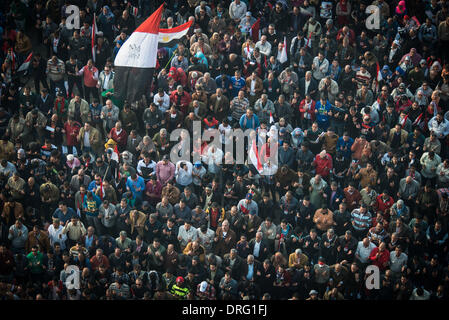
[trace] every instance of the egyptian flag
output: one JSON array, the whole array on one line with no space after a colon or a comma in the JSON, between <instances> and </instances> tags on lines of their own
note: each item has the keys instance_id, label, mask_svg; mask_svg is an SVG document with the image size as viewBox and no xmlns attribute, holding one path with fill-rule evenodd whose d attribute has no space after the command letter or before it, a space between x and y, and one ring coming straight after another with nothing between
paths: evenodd
<instances>
[{"instance_id":1,"label":"egyptian flag","mask_svg":"<svg viewBox=\"0 0 449 320\"><path fill-rule=\"evenodd\" d=\"M159 27L164 6L163 4L137 28L123 44L118 52L114 62L114 69L115 73L114 82L114 95L121 100L127 100L130 104L139 100L150 91L153 75L156 65L159 34Z\"/></svg>"},{"instance_id":2,"label":"egyptian flag","mask_svg":"<svg viewBox=\"0 0 449 320\"><path fill-rule=\"evenodd\" d=\"M103 179L101 179L100 190L100 199L103 200L103 198L105 195L103 184Z\"/></svg>"},{"instance_id":3,"label":"egyptian flag","mask_svg":"<svg viewBox=\"0 0 449 320\"><path fill-rule=\"evenodd\" d=\"M31 60L32 56L33 56L33 52L31 52L28 56L27 58L21 65L18 69L17 72L25 71L28 70Z\"/></svg>"},{"instance_id":4,"label":"egyptian flag","mask_svg":"<svg viewBox=\"0 0 449 320\"><path fill-rule=\"evenodd\" d=\"M288 61L287 52L287 46L286 37L284 37L284 41L282 46L282 50L278 58L278 61L282 64Z\"/></svg>"},{"instance_id":5,"label":"egyptian flag","mask_svg":"<svg viewBox=\"0 0 449 320\"><path fill-rule=\"evenodd\" d=\"M262 172L263 168L262 164L260 160L259 155L256 144L256 139L253 139L249 154L249 158L251 162L260 174Z\"/></svg>"},{"instance_id":6,"label":"egyptian flag","mask_svg":"<svg viewBox=\"0 0 449 320\"><path fill-rule=\"evenodd\" d=\"M132 16L136 17L138 16L138 12L139 12L137 7L135 7L131 5L130 12Z\"/></svg>"},{"instance_id":7,"label":"egyptian flag","mask_svg":"<svg viewBox=\"0 0 449 320\"><path fill-rule=\"evenodd\" d=\"M310 48L312 47L311 36L312 38L312 33L311 31L307 39L306 46L308 46Z\"/></svg>"},{"instance_id":8,"label":"egyptian flag","mask_svg":"<svg viewBox=\"0 0 449 320\"><path fill-rule=\"evenodd\" d=\"M256 22L251 26L250 30L250 34L252 38L253 42L257 42L259 40L260 36L260 18L258 18Z\"/></svg>"},{"instance_id":9,"label":"egyptian flag","mask_svg":"<svg viewBox=\"0 0 449 320\"><path fill-rule=\"evenodd\" d=\"M379 84L382 79L383 79L379 64L380 63L376 62L376 77L375 84L376 86L375 89L377 93L379 89Z\"/></svg>"},{"instance_id":10,"label":"egyptian flag","mask_svg":"<svg viewBox=\"0 0 449 320\"><path fill-rule=\"evenodd\" d=\"M119 153L117 145L117 143L114 148L113 152L111 156L111 159L116 161L118 165L119 161ZM119 167L117 164L116 168L115 177L117 182L119 181L121 177L119 169Z\"/></svg>"},{"instance_id":11,"label":"egyptian flag","mask_svg":"<svg viewBox=\"0 0 449 320\"><path fill-rule=\"evenodd\" d=\"M270 110L270 116L269 123L271 124L275 122L274 119L273 115L272 117L272 113Z\"/></svg>"},{"instance_id":12,"label":"egyptian flag","mask_svg":"<svg viewBox=\"0 0 449 320\"><path fill-rule=\"evenodd\" d=\"M112 154L111 157L111 159L117 161L115 162L119 163L119 154L117 144L116 144Z\"/></svg>"},{"instance_id":13,"label":"egyptian flag","mask_svg":"<svg viewBox=\"0 0 449 320\"><path fill-rule=\"evenodd\" d=\"M96 23L96 15L94 12L92 27L91 41L92 59L95 64L96 58L95 41L95 36L98 32L97 26Z\"/></svg>"},{"instance_id":14,"label":"egyptian flag","mask_svg":"<svg viewBox=\"0 0 449 320\"><path fill-rule=\"evenodd\" d=\"M188 33L189 29L193 22L194 21L190 21L186 23L176 27L169 29L159 29L159 38L158 42L159 42L158 46L161 47L172 47L178 43L180 39Z\"/></svg>"}]
</instances>

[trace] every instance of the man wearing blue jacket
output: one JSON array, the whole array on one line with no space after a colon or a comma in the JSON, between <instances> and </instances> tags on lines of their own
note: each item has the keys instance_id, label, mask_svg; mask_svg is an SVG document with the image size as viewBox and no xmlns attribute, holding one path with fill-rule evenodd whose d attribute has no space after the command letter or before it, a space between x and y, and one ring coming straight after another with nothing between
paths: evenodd
<instances>
[{"instance_id":1,"label":"man wearing blue jacket","mask_svg":"<svg viewBox=\"0 0 449 320\"><path fill-rule=\"evenodd\" d=\"M348 132L344 132L342 137L339 138L337 142L336 149L337 152L341 152L343 154L345 158L350 159L352 154L351 147L354 142L354 139L349 136Z\"/></svg>"},{"instance_id":2,"label":"man wearing blue jacket","mask_svg":"<svg viewBox=\"0 0 449 320\"><path fill-rule=\"evenodd\" d=\"M315 108L316 116L316 120L321 130L326 131L330 124L330 116L332 116L331 109L332 109L332 105L330 103L325 97L321 97L319 102L317 102Z\"/></svg>"},{"instance_id":3,"label":"man wearing blue jacket","mask_svg":"<svg viewBox=\"0 0 449 320\"><path fill-rule=\"evenodd\" d=\"M243 131L250 129L256 130L260 125L259 119L257 115L255 115L252 109L247 109L245 114L242 115L239 121L240 127L241 127Z\"/></svg>"}]
</instances>

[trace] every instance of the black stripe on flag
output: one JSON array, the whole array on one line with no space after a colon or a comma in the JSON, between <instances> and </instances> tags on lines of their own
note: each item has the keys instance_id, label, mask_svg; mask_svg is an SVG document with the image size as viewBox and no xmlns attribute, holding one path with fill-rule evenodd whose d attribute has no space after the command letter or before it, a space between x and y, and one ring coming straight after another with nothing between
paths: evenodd
<instances>
[{"instance_id":1,"label":"black stripe on flag","mask_svg":"<svg viewBox=\"0 0 449 320\"><path fill-rule=\"evenodd\" d=\"M182 42L181 39L177 38L175 38L167 42L158 42L158 49L161 48L171 48L175 46L179 43Z\"/></svg>"},{"instance_id":2,"label":"black stripe on flag","mask_svg":"<svg viewBox=\"0 0 449 320\"><path fill-rule=\"evenodd\" d=\"M114 95L119 99L123 101L126 100L130 103L133 103L141 99L143 95L148 95L151 91L151 86L154 72L154 68L142 68L128 67L116 66L114 69L115 74L114 79Z\"/></svg>"}]
</instances>

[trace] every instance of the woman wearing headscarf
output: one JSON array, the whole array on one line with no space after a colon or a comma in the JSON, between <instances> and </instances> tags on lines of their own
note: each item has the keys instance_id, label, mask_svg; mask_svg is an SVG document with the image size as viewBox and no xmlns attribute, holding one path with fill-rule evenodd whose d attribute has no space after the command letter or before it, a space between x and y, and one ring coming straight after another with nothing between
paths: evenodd
<instances>
[{"instance_id":1,"label":"woman wearing headscarf","mask_svg":"<svg viewBox=\"0 0 449 320\"><path fill-rule=\"evenodd\" d=\"M381 70L382 81L386 83L388 85L390 84L393 78L393 74L388 65L384 65L382 69Z\"/></svg>"},{"instance_id":2,"label":"woman wearing headscarf","mask_svg":"<svg viewBox=\"0 0 449 320\"><path fill-rule=\"evenodd\" d=\"M395 9L395 14L398 18L399 21L402 21L405 15L407 15L406 3L404 0L400 0L398 4Z\"/></svg>"},{"instance_id":3,"label":"woman wearing headscarf","mask_svg":"<svg viewBox=\"0 0 449 320\"><path fill-rule=\"evenodd\" d=\"M198 51L195 55L196 58L198 58L198 63L203 64L208 68L208 62L206 56L200 51Z\"/></svg>"},{"instance_id":4,"label":"woman wearing headscarf","mask_svg":"<svg viewBox=\"0 0 449 320\"><path fill-rule=\"evenodd\" d=\"M171 68L169 69L168 78L172 78L176 81L175 82L183 86L184 88L187 84L187 77L184 71L180 68L171 67Z\"/></svg>"}]
</instances>

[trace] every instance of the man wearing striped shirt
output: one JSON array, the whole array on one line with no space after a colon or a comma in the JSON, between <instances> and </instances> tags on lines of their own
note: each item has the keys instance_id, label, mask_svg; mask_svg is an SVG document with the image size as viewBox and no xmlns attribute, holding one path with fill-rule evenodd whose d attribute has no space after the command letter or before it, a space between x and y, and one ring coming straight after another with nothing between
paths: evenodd
<instances>
[{"instance_id":1,"label":"man wearing striped shirt","mask_svg":"<svg viewBox=\"0 0 449 320\"><path fill-rule=\"evenodd\" d=\"M351 221L356 238L362 238L366 236L368 231L371 226L372 220L372 215L368 210L368 208L366 204L362 204L359 208L354 209L351 214Z\"/></svg>"},{"instance_id":2,"label":"man wearing striped shirt","mask_svg":"<svg viewBox=\"0 0 449 320\"><path fill-rule=\"evenodd\" d=\"M368 71L366 66L365 65L361 65L360 70L356 72L356 80L358 88L359 89L361 89L362 85L369 85L370 82L372 77L370 73Z\"/></svg>"}]
</instances>

